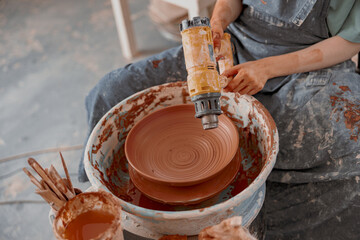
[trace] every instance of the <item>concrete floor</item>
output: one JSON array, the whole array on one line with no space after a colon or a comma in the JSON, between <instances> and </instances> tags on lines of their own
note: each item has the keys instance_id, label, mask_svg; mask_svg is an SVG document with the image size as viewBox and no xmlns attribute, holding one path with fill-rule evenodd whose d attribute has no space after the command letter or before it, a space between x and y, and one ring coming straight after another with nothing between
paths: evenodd
<instances>
[{"instance_id":1,"label":"concrete floor","mask_svg":"<svg viewBox=\"0 0 360 240\"><path fill-rule=\"evenodd\" d=\"M27 161L28 157L34 157L42 166L49 167L52 163L58 171L62 169L58 151L61 150L69 168L74 185L84 191L90 184L77 182L77 168L81 157L83 144L87 130L86 113L84 105L85 96L102 76L113 69L121 67L128 63L122 56L114 21L110 1L80 0L75 1L35 0L1 0L0 5L0 239L55 239L48 221L49 206L38 196L34 193L35 187L22 171L22 167L28 167ZM147 15L148 0L129 0L138 48L141 52L151 54L180 44L171 42L162 37Z\"/></svg>"}]
</instances>

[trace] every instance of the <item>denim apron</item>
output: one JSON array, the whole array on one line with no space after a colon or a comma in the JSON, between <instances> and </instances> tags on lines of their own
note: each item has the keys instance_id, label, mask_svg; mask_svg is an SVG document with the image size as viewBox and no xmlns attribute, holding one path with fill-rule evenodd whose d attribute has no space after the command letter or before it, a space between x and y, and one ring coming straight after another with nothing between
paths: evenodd
<instances>
[{"instance_id":1,"label":"denim apron","mask_svg":"<svg viewBox=\"0 0 360 240\"><path fill-rule=\"evenodd\" d=\"M276 165L268 179L265 202L267 226L267 239L360 239L360 76L355 73L355 64L349 60L332 67L321 70L270 79L260 93L254 96L268 109L275 121L279 131L280 145ZM266 1L265 5L261 1L243 0L244 10L240 17L228 27L235 38L237 58L239 63L287 53L305 48L329 37L326 21L329 0Z\"/></svg>"},{"instance_id":2,"label":"denim apron","mask_svg":"<svg viewBox=\"0 0 360 240\"><path fill-rule=\"evenodd\" d=\"M276 122L280 138L280 147L276 165L267 182L267 192L264 209L267 227L266 239L360 239L360 141L359 137L360 125L360 76L355 73L355 66L350 60L332 67L311 72L270 79L262 91L254 96L267 108ZM235 61L240 63L299 50L316 43L329 37L326 22L329 0L290 0L266 1L266 5L259 0L244 0L244 10L238 19L229 26L228 30L232 35L236 51ZM88 135L103 115L115 105L132 94L147 88L169 82L186 81L187 74L182 47L180 46L110 72L103 77L86 98L86 105L89 129ZM87 178L81 160L79 171L79 180L86 182Z\"/></svg>"}]
</instances>

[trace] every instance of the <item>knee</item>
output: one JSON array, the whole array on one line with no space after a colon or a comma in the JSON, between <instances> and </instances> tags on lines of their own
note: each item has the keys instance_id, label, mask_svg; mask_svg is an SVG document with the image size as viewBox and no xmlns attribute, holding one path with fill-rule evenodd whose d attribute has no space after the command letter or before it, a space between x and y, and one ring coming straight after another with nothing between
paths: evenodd
<instances>
[{"instance_id":1,"label":"knee","mask_svg":"<svg viewBox=\"0 0 360 240\"><path fill-rule=\"evenodd\" d=\"M89 93L85 100L87 105L94 101L100 101L109 106L112 106L116 104L120 101L136 92L136 89L132 88L132 83L135 78L134 73L125 69L126 68L120 68L109 73L104 76Z\"/></svg>"}]
</instances>

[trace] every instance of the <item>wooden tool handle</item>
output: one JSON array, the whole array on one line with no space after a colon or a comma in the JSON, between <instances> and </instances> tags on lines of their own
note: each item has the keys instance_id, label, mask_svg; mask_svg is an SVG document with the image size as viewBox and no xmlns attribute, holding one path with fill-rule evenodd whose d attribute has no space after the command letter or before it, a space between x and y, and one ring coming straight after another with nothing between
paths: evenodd
<instances>
[{"instance_id":1,"label":"wooden tool handle","mask_svg":"<svg viewBox=\"0 0 360 240\"><path fill-rule=\"evenodd\" d=\"M23 168L23 171L27 174L30 179L32 183L40 189L44 189L43 188L41 184L26 168Z\"/></svg>"},{"instance_id":2,"label":"wooden tool handle","mask_svg":"<svg viewBox=\"0 0 360 240\"><path fill-rule=\"evenodd\" d=\"M42 190L36 189L35 193L36 192L39 195L46 201L50 204L53 203L53 206L52 206L57 212L65 203L66 202L61 200L50 190Z\"/></svg>"},{"instance_id":3,"label":"wooden tool handle","mask_svg":"<svg viewBox=\"0 0 360 240\"><path fill-rule=\"evenodd\" d=\"M64 170L67 180L67 185L69 185L70 189L73 194L75 194L75 191L72 184L69 173L68 174L68 170L66 164L62 155L61 152L59 152L61 159Z\"/></svg>"},{"instance_id":4,"label":"wooden tool handle","mask_svg":"<svg viewBox=\"0 0 360 240\"><path fill-rule=\"evenodd\" d=\"M59 190L51 180L49 176L47 175L45 171L38 163L35 159L31 158L29 158L28 161L29 165L40 175L45 182L51 189L61 200L66 201L65 197L62 194Z\"/></svg>"}]
</instances>

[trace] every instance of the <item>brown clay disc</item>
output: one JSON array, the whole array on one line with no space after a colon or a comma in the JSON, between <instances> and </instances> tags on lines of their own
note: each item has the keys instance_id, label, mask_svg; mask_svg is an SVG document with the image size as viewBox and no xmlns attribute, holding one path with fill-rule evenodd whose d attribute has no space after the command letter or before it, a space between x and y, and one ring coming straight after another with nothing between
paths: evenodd
<instances>
[{"instance_id":1,"label":"brown clay disc","mask_svg":"<svg viewBox=\"0 0 360 240\"><path fill-rule=\"evenodd\" d=\"M174 205L195 204L203 201L215 196L226 188L233 181L237 174L241 163L240 153L238 152L233 159L229 165L218 174L216 178L213 178L206 182L201 183L192 186L178 187L160 184L157 184L144 178L137 173L130 165L129 167L129 174L132 181L135 186L144 194L155 201L167 204Z\"/></svg>"},{"instance_id":2,"label":"brown clay disc","mask_svg":"<svg viewBox=\"0 0 360 240\"><path fill-rule=\"evenodd\" d=\"M131 130L128 135L125 144L125 152L129 163L136 172L148 180L158 183L175 186L188 186L200 183L208 180L215 176L225 168L231 161L235 155L238 148L238 133L237 129L230 119L223 114L219 116L218 128L204 131L200 120L194 117L195 111L193 104L183 104L169 107L158 110L140 120Z\"/></svg>"}]
</instances>

